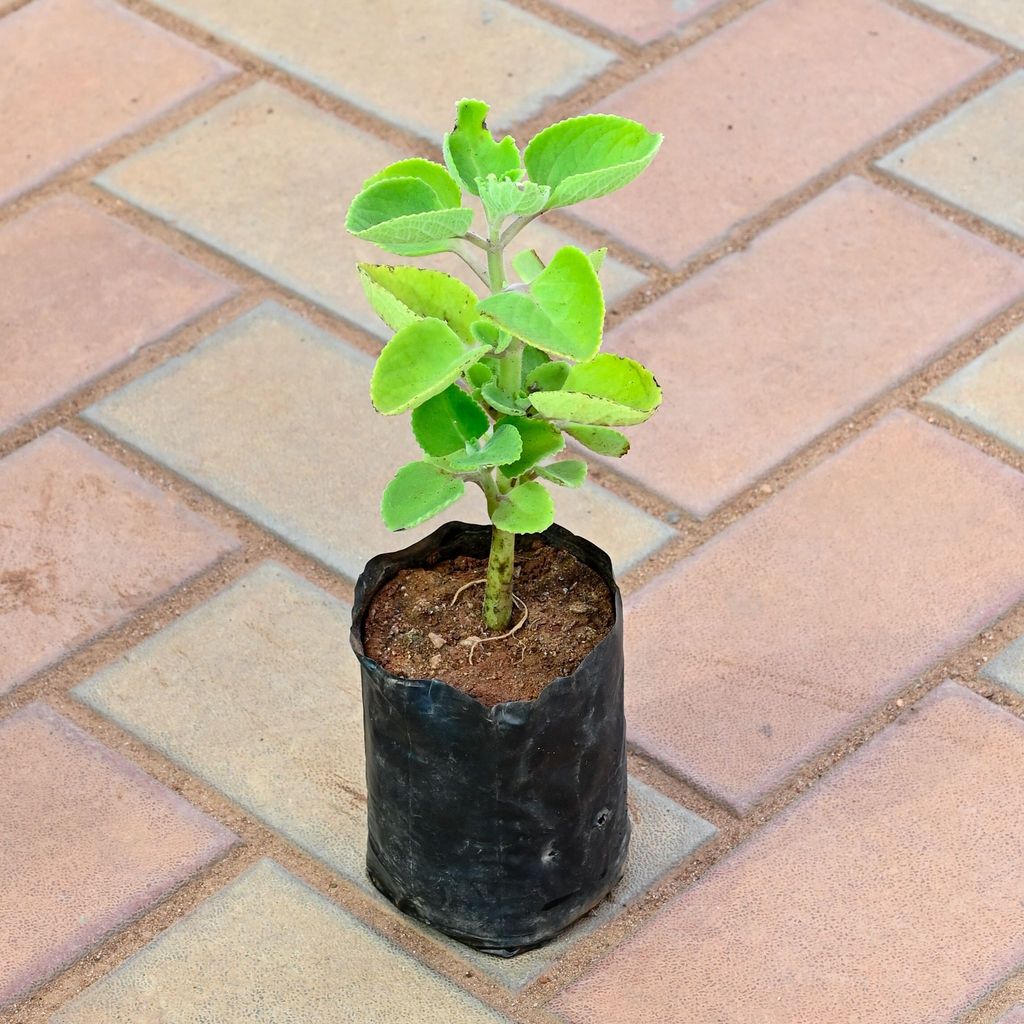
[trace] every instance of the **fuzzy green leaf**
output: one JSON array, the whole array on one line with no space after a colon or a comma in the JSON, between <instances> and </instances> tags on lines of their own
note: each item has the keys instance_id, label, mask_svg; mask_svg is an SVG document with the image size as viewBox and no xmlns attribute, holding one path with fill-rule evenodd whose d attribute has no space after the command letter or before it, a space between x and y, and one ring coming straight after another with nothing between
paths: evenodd
<instances>
[{"instance_id":1,"label":"fuzzy green leaf","mask_svg":"<svg viewBox=\"0 0 1024 1024\"><path fill-rule=\"evenodd\" d=\"M473 472L479 469L503 466L519 458L523 447L522 439L513 425L501 424L495 426L494 433L479 450L451 454L447 461L452 469L459 472Z\"/></svg>"},{"instance_id":2,"label":"fuzzy green leaf","mask_svg":"<svg viewBox=\"0 0 1024 1024\"><path fill-rule=\"evenodd\" d=\"M596 273L600 272L607 254L607 247L602 247L590 253L588 257Z\"/></svg>"},{"instance_id":3,"label":"fuzzy green leaf","mask_svg":"<svg viewBox=\"0 0 1024 1024\"><path fill-rule=\"evenodd\" d=\"M562 450L565 442L562 433L552 425L543 421L519 416L507 416L498 421L498 425L508 425L515 428L522 440L522 453L515 461L502 466L501 471L503 475L510 479L529 471L540 461Z\"/></svg>"},{"instance_id":4,"label":"fuzzy green leaf","mask_svg":"<svg viewBox=\"0 0 1024 1024\"><path fill-rule=\"evenodd\" d=\"M479 303L479 310L491 317L511 334L552 355L587 361L596 354L601 344L604 310L603 296L598 278L588 257L578 247L566 246L559 250L547 267L532 280L525 291L507 291L489 297Z\"/></svg>"},{"instance_id":5,"label":"fuzzy green leaf","mask_svg":"<svg viewBox=\"0 0 1024 1024\"><path fill-rule=\"evenodd\" d=\"M429 456L442 457L464 450L467 442L474 442L489 430L490 421L484 409L469 395L454 384L412 410L411 424L414 435L422 450Z\"/></svg>"},{"instance_id":6,"label":"fuzzy green leaf","mask_svg":"<svg viewBox=\"0 0 1024 1024\"><path fill-rule=\"evenodd\" d=\"M545 416L552 419L588 424L615 426L639 424L649 418L661 402L662 393L650 371L632 359L610 354L601 354L591 360L571 366L561 391L535 392L531 397L532 404Z\"/></svg>"},{"instance_id":7,"label":"fuzzy green leaf","mask_svg":"<svg viewBox=\"0 0 1024 1024\"><path fill-rule=\"evenodd\" d=\"M527 249L519 252L512 259L512 265L523 282L528 284L536 278L544 269L544 264L534 250Z\"/></svg>"},{"instance_id":8,"label":"fuzzy green leaf","mask_svg":"<svg viewBox=\"0 0 1024 1024\"><path fill-rule=\"evenodd\" d=\"M531 140L524 153L524 161L531 181L552 187L549 208L565 206L600 197L628 184L648 166L660 147L663 136L651 132L639 123L613 115L591 114L564 120L546 128Z\"/></svg>"},{"instance_id":9,"label":"fuzzy green leaf","mask_svg":"<svg viewBox=\"0 0 1024 1024\"><path fill-rule=\"evenodd\" d=\"M454 239L466 233L472 223L473 213L471 209L445 206L434 190L420 178L400 177L380 180L363 189L352 201L346 217L346 227L354 235L400 255L424 255L449 250Z\"/></svg>"},{"instance_id":10,"label":"fuzzy green leaf","mask_svg":"<svg viewBox=\"0 0 1024 1024\"><path fill-rule=\"evenodd\" d=\"M487 345L496 348L499 344L501 332L492 322L481 319L475 319L471 324L471 333L474 340L478 343Z\"/></svg>"},{"instance_id":11,"label":"fuzzy green leaf","mask_svg":"<svg viewBox=\"0 0 1024 1024\"><path fill-rule=\"evenodd\" d=\"M551 188L531 182L518 182L491 174L484 178L477 178L475 184L489 223L498 223L510 216L529 216L538 213L544 209L550 197Z\"/></svg>"},{"instance_id":12,"label":"fuzzy green leaf","mask_svg":"<svg viewBox=\"0 0 1024 1024\"><path fill-rule=\"evenodd\" d=\"M465 375L474 388L480 388L494 379L494 374L485 361L473 365L468 368Z\"/></svg>"},{"instance_id":13,"label":"fuzzy green leaf","mask_svg":"<svg viewBox=\"0 0 1024 1024\"><path fill-rule=\"evenodd\" d=\"M445 163L452 175L460 182L465 190L478 195L477 180L493 173L496 177L518 179L522 174L521 158L514 139L508 135L499 143L493 137L486 124L486 118L489 108L487 104L479 100L463 99L457 104L457 119L453 130L444 136L443 148Z\"/></svg>"},{"instance_id":14,"label":"fuzzy green leaf","mask_svg":"<svg viewBox=\"0 0 1024 1024\"><path fill-rule=\"evenodd\" d=\"M474 343L470 328L476 316L477 295L461 281L439 271L412 267L359 263L358 268L365 292L373 308L388 326L397 331L418 319L428 316L443 320L468 344Z\"/></svg>"},{"instance_id":15,"label":"fuzzy green leaf","mask_svg":"<svg viewBox=\"0 0 1024 1024\"><path fill-rule=\"evenodd\" d=\"M564 487L577 488L581 486L586 479L587 471L587 464L580 460L563 460L548 465L536 467L536 473L542 478Z\"/></svg>"},{"instance_id":16,"label":"fuzzy green leaf","mask_svg":"<svg viewBox=\"0 0 1024 1024\"><path fill-rule=\"evenodd\" d=\"M528 375L525 382L527 388L533 388L546 391L558 390L563 387L569 371L569 365L561 361L552 361L539 366Z\"/></svg>"},{"instance_id":17,"label":"fuzzy green leaf","mask_svg":"<svg viewBox=\"0 0 1024 1024\"><path fill-rule=\"evenodd\" d=\"M632 359L608 353L603 353L586 362L579 363L571 367L563 387L567 390L605 398L641 412L651 414L661 403L662 393L652 373L640 363Z\"/></svg>"},{"instance_id":18,"label":"fuzzy green leaf","mask_svg":"<svg viewBox=\"0 0 1024 1024\"><path fill-rule=\"evenodd\" d=\"M535 481L530 481L514 487L506 494L502 496L491 516L492 523L500 530L516 534L541 532L549 527L554 521L554 504L550 494L543 485Z\"/></svg>"},{"instance_id":19,"label":"fuzzy green leaf","mask_svg":"<svg viewBox=\"0 0 1024 1024\"><path fill-rule=\"evenodd\" d=\"M522 352L522 374L524 379L530 375L536 368L551 361L547 353L528 345L524 345Z\"/></svg>"},{"instance_id":20,"label":"fuzzy green leaf","mask_svg":"<svg viewBox=\"0 0 1024 1024\"><path fill-rule=\"evenodd\" d=\"M459 499L464 493L463 481L426 462L413 462L401 468L387 486L382 496L380 509L382 518L388 529L396 531L414 527L426 521Z\"/></svg>"},{"instance_id":21,"label":"fuzzy green leaf","mask_svg":"<svg viewBox=\"0 0 1024 1024\"><path fill-rule=\"evenodd\" d=\"M618 431L606 427L577 424L570 424L564 427L564 431L585 447L599 454L615 457L622 457L629 451L630 443L627 437Z\"/></svg>"},{"instance_id":22,"label":"fuzzy green leaf","mask_svg":"<svg viewBox=\"0 0 1024 1024\"><path fill-rule=\"evenodd\" d=\"M384 347L374 368L370 388L371 398L378 411L387 415L396 414L419 405L454 383L466 367L474 363L488 350L485 346L467 348L447 324L440 320L428 317L415 321L398 331Z\"/></svg>"},{"instance_id":23,"label":"fuzzy green leaf","mask_svg":"<svg viewBox=\"0 0 1024 1024\"><path fill-rule=\"evenodd\" d=\"M481 398L492 408L499 412L515 415L522 413L529 407L529 402L524 399L518 399L510 396L492 381L483 385L480 390Z\"/></svg>"},{"instance_id":24,"label":"fuzzy green leaf","mask_svg":"<svg viewBox=\"0 0 1024 1024\"><path fill-rule=\"evenodd\" d=\"M442 206L455 208L462 204L462 196L458 183L441 164L421 158L411 158L396 162L384 168L363 183L364 189L380 181L393 178L417 178L429 186L437 195Z\"/></svg>"}]
</instances>

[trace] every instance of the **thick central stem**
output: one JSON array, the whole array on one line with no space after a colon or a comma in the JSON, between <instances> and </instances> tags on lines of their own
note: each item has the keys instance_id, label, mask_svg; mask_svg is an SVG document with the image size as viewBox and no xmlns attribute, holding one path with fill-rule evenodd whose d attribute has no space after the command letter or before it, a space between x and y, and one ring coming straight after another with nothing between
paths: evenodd
<instances>
[{"instance_id":1,"label":"thick central stem","mask_svg":"<svg viewBox=\"0 0 1024 1024\"><path fill-rule=\"evenodd\" d=\"M513 612L512 589L515 549L515 535L493 526L486 579L483 607L484 624L490 630L503 631L508 628ZM499 364L498 385L504 391L513 395L519 391L521 384L522 349L521 342L513 341L503 354ZM500 292L505 286L503 247L500 238L500 223L491 225L488 252L488 269L489 287L492 294ZM507 487L503 477L496 470L484 473L484 486L489 513L493 513Z\"/></svg>"}]
</instances>

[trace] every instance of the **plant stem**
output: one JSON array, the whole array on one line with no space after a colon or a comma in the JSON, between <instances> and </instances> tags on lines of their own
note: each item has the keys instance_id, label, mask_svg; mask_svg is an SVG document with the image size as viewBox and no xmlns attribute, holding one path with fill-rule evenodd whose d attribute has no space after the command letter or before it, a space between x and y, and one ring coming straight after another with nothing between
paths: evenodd
<instances>
[{"instance_id":1,"label":"plant stem","mask_svg":"<svg viewBox=\"0 0 1024 1024\"><path fill-rule=\"evenodd\" d=\"M491 541L483 605L484 624L488 629L501 632L507 630L513 612L512 589L515 549L515 535L492 526ZM489 289L494 295L505 287L504 248L500 235L500 223L490 225L488 252ZM518 341L513 341L504 353L500 362L498 384L512 395L519 391L521 381L522 347ZM508 485L495 469L484 473L482 483L487 499L489 513L493 513Z\"/></svg>"}]
</instances>

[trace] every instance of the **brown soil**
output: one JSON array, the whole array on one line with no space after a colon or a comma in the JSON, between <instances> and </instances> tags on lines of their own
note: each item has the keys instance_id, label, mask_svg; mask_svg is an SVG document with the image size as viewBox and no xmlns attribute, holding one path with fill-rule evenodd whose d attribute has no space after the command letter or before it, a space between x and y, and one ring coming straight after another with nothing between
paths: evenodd
<instances>
[{"instance_id":1,"label":"brown soil","mask_svg":"<svg viewBox=\"0 0 1024 1024\"><path fill-rule=\"evenodd\" d=\"M609 631L615 618L612 595L600 576L572 555L534 538L522 538L517 545L514 593L529 609L525 623L511 635L489 641L500 634L486 630L482 622L483 583L487 559L463 556L424 568L402 570L379 591L368 610L364 626L364 647L367 654L399 677L440 679L460 689L489 706L509 700L533 700L553 678L570 674ZM516 606L510 628L523 618L522 606Z\"/></svg>"}]
</instances>

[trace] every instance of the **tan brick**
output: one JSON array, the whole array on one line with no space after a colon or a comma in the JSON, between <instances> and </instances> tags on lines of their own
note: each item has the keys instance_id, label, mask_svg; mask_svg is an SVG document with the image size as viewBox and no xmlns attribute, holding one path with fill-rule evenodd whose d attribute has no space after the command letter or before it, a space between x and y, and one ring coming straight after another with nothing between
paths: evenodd
<instances>
[{"instance_id":1,"label":"tan brick","mask_svg":"<svg viewBox=\"0 0 1024 1024\"><path fill-rule=\"evenodd\" d=\"M0 461L0 652L0 694L60 659L196 574L237 545L236 541L176 501L70 434L57 429Z\"/></svg>"},{"instance_id":2,"label":"tan brick","mask_svg":"<svg viewBox=\"0 0 1024 1024\"><path fill-rule=\"evenodd\" d=\"M1019 48L1024 48L1024 6L1017 0L921 0L925 5L999 38Z\"/></svg>"},{"instance_id":3,"label":"tan brick","mask_svg":"<svg viewBox=\"0 0 1024 1024\"><path fill-rule=\"evenodd\" d=\"M614 0L555 0L556 4L599 27L628 37L638 44L646 44L680 29L689 22L721 4L722 0L629 0L628 4Z\"/></svg>"},{"instance_id":4,"label":"tan brick","mask_svg":"<svg viewBox=\"0 0 1024 1024\"><path fill-rule=\"evenodd\" d=\"M537 113L548 100L567 93L604 68L614 55L514 6L497 0L420 0L415 4L352 3L341 8L331 0L227 0L156 0L165 7L253 51L315 85L434 140L451 127L455 103L463 96L475 96L492 102L491 126L504 128Z\"/></svg>"},{"instance_id":5,"label":"tan brick","mask_svg":"<svg viewBox=\"0 0 1024 1024\"><path fill-rule=\"evenodd\" d=\"M666 141L650 170L626 190L582 208L584 218L659 260L673 266L944 94L991 62L992 56L878 0L846 0L840 4L809 0L770 0L601 102L599 109L633 118L665 133Z\"/></svg>"},{"instance_id":6,"label":"tan brick","mask_svg":"<svg viewBox=\"0 0 1024 1024\"><path fill-rule=\"evenodd\" d=\"M757 238L747 250L720 261L630 319L610 335L607 346L651 365L665 391L665 402L649 424L633 432L634 447L618 468L697 515L705 516L788 456L932 359L1019 297L1024 289L1024 261L858 178L846 179Z\"/></svg>"},{"instance_id":7,"label":"tan brick","mask_svg":"<svg viewBox=\"0 0 1024 1024\"><path fill-rule=\"evenodd\" d=\"M632 738L645 749L732 806L744 810L788 776L802 761L835 739L896 690L1024 597L1024 476L908 413L895 413L635 595L625 615L628 672L626 702Z\"/></svg>"},{"instance_id":8,"label":"tan brick","mask_svg":"<svg viewBox=\"0 0 1024 1024\"><path fill-rule=\"evenodd\" d=\"M161 244L73 198L61 196L0 228L0 324L4 324L0 340L0 430L10 427L124 361L140 347L161 338L229 297L236 289Z\"/></svg>"},{"instance_id":9,"label":"tan brick","mask_svg":"<svg viewBox=\"0 0 1024 1024\"><path fill-rule=\"evenodd\" d=\"M0 822L4 823L0 849L0 1006L30 989L184 881L236 840L228 831L44 705L33 704L0 723Z\"/></svg>"},{"instance_id":10,"label":"tan brick","mask_svg":"<svg viewBox=\"0 0 1024 1024\"><path fill-rule=\"evenodd\" d=\"M1024 754L1023 723L960 687L947 684L818 783L815 789L671 903L626 944L555 1001L572 1024L664 1024L669 1021L750 1022L761 1024L904 1024L955 1019L1024 958L1019 912L1024 896L1024 776L1018 769Z\"/></svg>"},{"instance_id":11,"label":"tan brick","mask_svg":"<svg viewBox=\"0 0 1024 1024\"><path fill-rule=\"evenodd\" d=\"M33 186L110 141L133 130L235 72L230 65L107 0L35 0L0 21L0 68L4 69L4 96L0 111L0 202Z\"/></svg>"}]
</instances>

